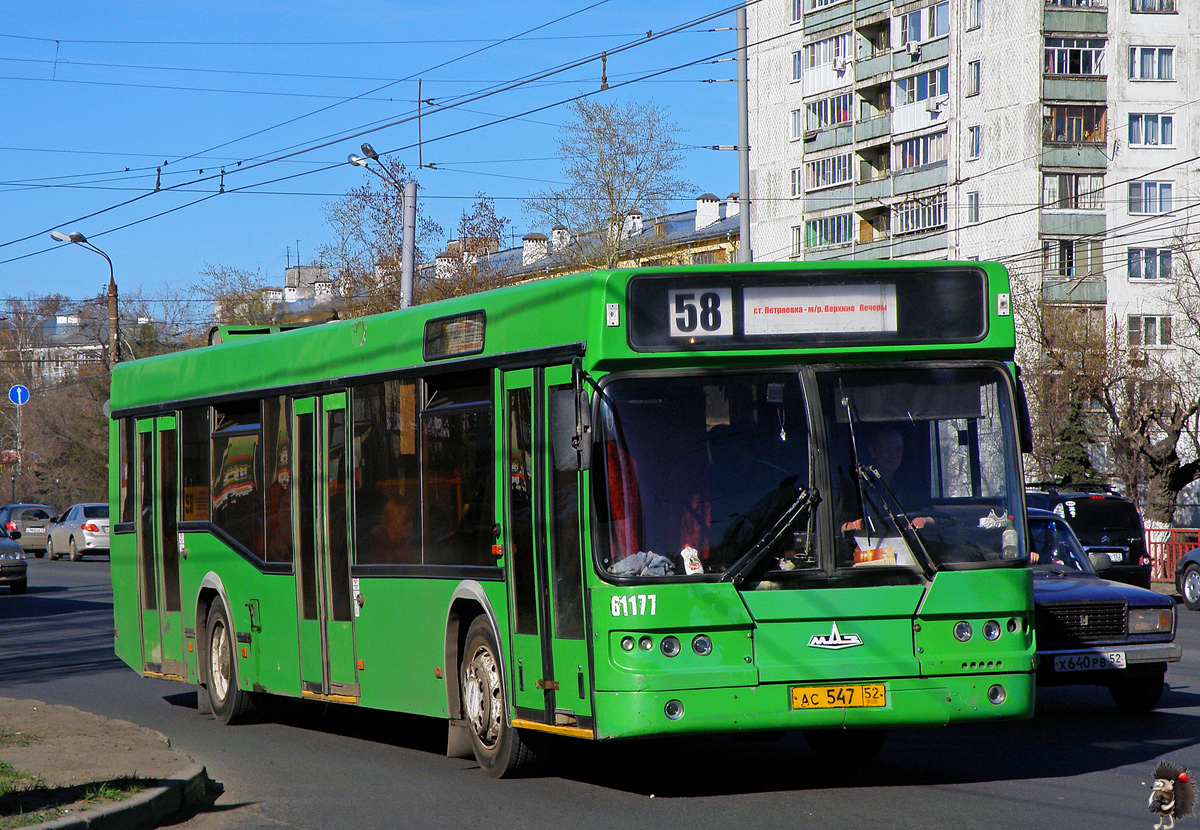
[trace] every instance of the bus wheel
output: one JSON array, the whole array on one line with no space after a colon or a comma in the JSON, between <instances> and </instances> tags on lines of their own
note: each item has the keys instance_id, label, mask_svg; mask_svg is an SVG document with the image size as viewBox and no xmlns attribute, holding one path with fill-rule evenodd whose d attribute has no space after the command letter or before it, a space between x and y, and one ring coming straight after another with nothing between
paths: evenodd
<instances>
[{"instance_id":1,"label":"bus wheel","mask_svg":"<svg viewBox=\"0 0 1200 830\"><path fill-rule=\"evenodd\" d=\"M238 685L235 654L236 648L226 609L221 599L217 598L213 602L207 617L207 639L206 658L202 671L205 680L212 713L217 721L226 725L247 721L253 712L254 704L251 693L241 690Z\"/></svg>"},{"instance_id":2,"label":"bus wheel","mask_svg":"<svg viewBox=\"0 0 1200 830\"><path fill-rule=\"evenodd\" d=\"M887 732L883 729L862 728L860 729L838 729L804 730L804 737L810 748L821 759L841 764L854 764L867 761L877 753L886 739Z\"/></svg>"},{"instance_id":3,"label":"bus wheel","mask_svg":"<svg viewBox=\"0 0 1200 830\"><path fill-rule=\"evenodd\" d=\"M508 722L507 699L501 673L498 648L487 619L481 615L473 621L467 633L463 660L460 669L463 710L467 720L474 754L480 765L488 775L498 778L513 777L531 774L539 767L538 759L516 729Z\"/></svg>"}]
</instances>

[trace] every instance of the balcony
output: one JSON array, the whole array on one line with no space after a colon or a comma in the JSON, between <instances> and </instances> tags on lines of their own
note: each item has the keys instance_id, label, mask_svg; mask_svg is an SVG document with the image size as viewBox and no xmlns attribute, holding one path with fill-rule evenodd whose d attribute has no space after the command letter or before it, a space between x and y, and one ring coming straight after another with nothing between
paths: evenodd
<instances>
[{"instance_id":1,"label":"balcony","mask_svg":"<svg viewBox=\"0 0 1200 830\"><path fill-rule=\"evenodd\" d=\"M1108 158L1105 151L1105 145L1079 144L1081 145L1049 145L1043 146L1041 163L1044 168L1068 168L1105 169L1108 165Z\"/></svg>"},{"instance_id":2,"label":"balcony","mask_svg":"<svg viewBox=\"0 0 1200 830\"><path fill-rule=\"evenodd\" d=\"M1066 277L1056 274L1043 274L1042 291L1043 299L1048 302L1067 303L1104 304L1107 296L1106 281L1103 276Z\"/></svg>"},{"instance_id":3,"label":"balcony","mask_svg":"<svg viewBox=\"0 0 1200 830\"><path fill-rule=\"evenodd\" d=\"M1069 237L1082 236L1097 237L1103 235L1106 229L1106 215L1102 212L1069 211L1057 212L1043 211L1040 216L1040 233L1045 236L1060 237Z\"/></svg>"},{"instance_id":4,"label":"balcony","mask_svg":"<svg viewBox=\"0 0 1200 830\"><path fill-rule=\"evenodd\" d=\"M1044 100L1059 101L1072 101L1104 103L1107 99L1107 76L1044 76L1043 81L1042 96Z\"/></svg>"},{"instance_id":5,"label":"balcony","mask_svg":"<svg viewBox=\"0 0 1200 830\"><path fill-rule=\"evenodd\" d=\"M854 140L859 143L871 141L889 136L892 131L891 113L887 113L856 123L854 130Z\"/></svg>"},{"instance_id":6,"label":"balcony","mask_svg":"<svg viewBox=\"0 0 1200 830\"><path fill-rule=\"evenodd\" d=\"M1106 3L1076 0L1072 3L1048 3L1044 12L1043 31L1065 34L1079 33L1107 36L1107 12Z\"/></svg>"},{"instance_id":7,"label":"balcony","mask_svg":"<svg viewBox=\"0 0 1200 830\"><path fill-rule=\"evenodd\" d=\"M854 195L856 202L860 203L885 198L891 195L890 176L885 175L877 179L861 182L856 185Z\"/></svg>"}]
</instances>

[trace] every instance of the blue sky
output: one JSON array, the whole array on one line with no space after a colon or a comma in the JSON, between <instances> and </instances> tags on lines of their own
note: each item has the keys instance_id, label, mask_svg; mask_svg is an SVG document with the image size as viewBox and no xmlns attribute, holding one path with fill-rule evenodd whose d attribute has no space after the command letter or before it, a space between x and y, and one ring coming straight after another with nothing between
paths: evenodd
<instances>
[{"instance_id":1,"label":"blue sky","mask_svg":"<svg viewBox=\"0 0 1200 830\"><path fill-rule=\"evenodd\" d=\"M80 231L111 257L122 293L139 291L152 300L195 281L206 263L260 271L279 283L288 260L313 261L319 245L332 240L322 208L369 175L344 161L364 141L416 168L415 79L422 78L421 97L440 104L609 50L608 83L618 84L733 49L734 36L732 11L673 36L646 38L735 5L731 0L575 0L571 2L270 2L263 0L188 2L73 2L52 7L23 0L0 3L0 83L6 110L0 132L0 297L55 293L84 299L107 286L107 264L80 246L53 242L49 230ZM559 179L554 141L567 110L561 105L494 126L479 126L599 88L600 61L422 118L422 160L438 167L420 172L421 206L452 235L460 215L480 190L496 199L497 213L512 220L516 240L534 228L519 199ZM736 77L734 63L704 63L601 93L664 105L680 128L679 141L688 147L683 176L703 191L724 195L737 189L736 153L700 148L737 142L735 83L704 81Z\"/></svg>"}]
</instances>

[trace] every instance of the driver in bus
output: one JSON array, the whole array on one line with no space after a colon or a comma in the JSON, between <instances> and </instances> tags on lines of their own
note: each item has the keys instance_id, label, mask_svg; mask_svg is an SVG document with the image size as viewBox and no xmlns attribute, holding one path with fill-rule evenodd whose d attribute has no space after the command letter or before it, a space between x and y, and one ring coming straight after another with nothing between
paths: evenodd
<instances>
[{"instance_id":1,"label":"driver in bus","mask_svg":"<svg viewBox=\"0 0 1200 830\"><path fill-rule=\"evenodd\" d=\"M879 482L885 491L889 491L906 513L921 502L912 483L912 477L901 474L904 454L904 441L902 433L895 427L885 425L872 433L867 444L870 464L879 474ZM842 523L842 531L864 530L863 509L857 505L853 512L859 517ZM889 521L884 517L875 515L881 506L868 499L869 508L873 510L871 518L877 527L887 527ZM918 530L934 523L934 518L927 516L918 516L910 519L911 526Z\"/></svg>"}]
</instances>

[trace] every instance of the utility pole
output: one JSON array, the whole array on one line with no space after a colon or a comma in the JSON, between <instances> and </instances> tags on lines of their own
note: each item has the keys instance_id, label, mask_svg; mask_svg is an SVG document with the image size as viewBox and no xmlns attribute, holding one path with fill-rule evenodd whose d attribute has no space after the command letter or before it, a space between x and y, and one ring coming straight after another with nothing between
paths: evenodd
<instances>
[{"instance_id":1,"label":"utility pole","mask_svg":"<svg viewBox=\"0 0 1200 830\"><path fill-rule=\"evenodd\" d=\"M739 201L739 262L753 262L753 257L750 238L750 214L749 141L748 118L748 48L747 15L745 6L740 6L736 13L737 47L737 94L738 116Z\"/></svg>"},{"instance_id":2,"label":"utility pole","mask_svg":"<svg viewBox=\"0 0 1200 830\"><path fill-rule=\"evenodd\" d=\"M110 281L107 294L108 300L109 346L112 363L120 362L119 340L118 291L114 278L110 273Z\"/></svg>"}]
</instances>

